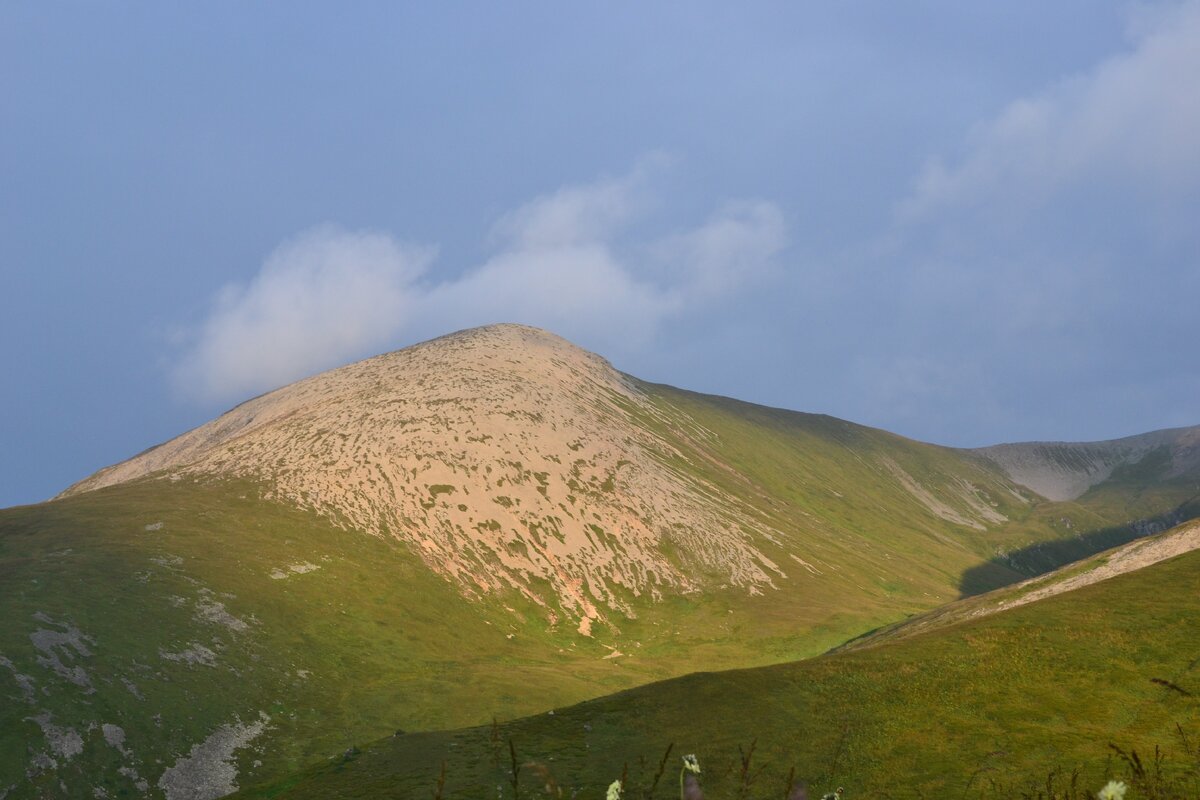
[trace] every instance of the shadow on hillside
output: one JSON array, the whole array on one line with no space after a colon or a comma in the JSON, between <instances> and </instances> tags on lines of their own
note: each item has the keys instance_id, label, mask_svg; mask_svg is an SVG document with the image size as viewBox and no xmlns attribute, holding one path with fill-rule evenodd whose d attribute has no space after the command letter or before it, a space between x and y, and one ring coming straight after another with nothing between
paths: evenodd
<instances>
[{"instance_id":1,"label":"shadow on hillside","mask_svg":"<svg viewBox=\"0 0 1200 800\"><path fill-rule=\"evenodd\" d=\"M1190 500L1170 512L1118 526L1114 526L1076 535L1068 538L1038 543L989 560L964 572L959 583L960 598L977 595L1047 573L1066 565L1104 551L1165 530L1200 516L1200 501Z\"/></svg>"}]
</instances>

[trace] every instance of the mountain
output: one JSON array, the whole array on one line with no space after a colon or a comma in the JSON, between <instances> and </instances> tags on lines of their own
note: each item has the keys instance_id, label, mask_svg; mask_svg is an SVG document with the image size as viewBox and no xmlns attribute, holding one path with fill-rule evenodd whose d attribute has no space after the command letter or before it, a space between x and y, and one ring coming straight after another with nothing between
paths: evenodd
<instances>
[{"instance_id":1,"label":"mountain","mask_svg":"<svg viewBox=\"0 0 1200 800\"><path fill-rule=\"evenodd\" d=\"M1150 476L1155 486L1200 475L1200 428L1160 432L1109 443L1006 445L954 452L826 417L773 410L640 382L553 334L524 326L501 325L464 332L332 371L254 399L200 428L86 479L62 494L68 496L153 475L173 480L236 476L266 485L263 497L312 510L341 526L399 539L469 596L512 590L545 608L547 620L570 619L586 634L594 622L632 613L639 597L696 591L706 576L756 595L789 579L789 571L820 575L821 551L842 542L885 548L881 555L854 553L858 560L904 559L896 541L871 541L897 528L896 517L953 549L955 566L1011 544L989 533L1028 516L1040 499L1071 500L1133 468L1163 461L1165 474ZM1078 524L1092 531L1102 522L1126 524L1129 502L1113 514ZM1146 517L1169 511L1169 502L1139 509ZM1041 530L1030 541L1054 538L1056 532Z\"/></svg>"},{"instance_id":2,"label":"mountain","mask_svg":"<svg viewBox=\"0 0 1200 800\"><path fill-rule=\"evenodd\" d=\"M509 325L464 332L317 376L245 403L209 424L88 478L63 494L69 496L154 475L172 481L235 477L265 485L263 497L314 511L336 524L399 540L469 596L512 590L544 608L551 624L568 617L584 633L616 613L630 615L638 598L693 592L708 581L758 595L789 579L788 572L821 575L821 552L789 546L798 535L826 540L832 527L826 508L792 508L788 489L860 522L864 539L883 526L877 509L859 509L837 491L867 486L893 494L886 501L924 520L926 527L983 531L1031 501L983 462L828 418L772 412L643 384L614 370L607 362L541 330ZM728 430L729 421L760 434L772 427L805 439L803 458L840 466L841 477L820 462L808 466L791 453L769 452L771 471L787 470L798 487L762 485L775 477L731 461L746 456L740 430ZM945 545L962 550L956 561L974 560L973 543L948 532ZM861 466L848 463L833 447L869 457Z\"/></svg>"},{"instance_id":3,"label":"mountain","mask_svg":"<svg viewBox=\"0 0 1200 800\"><path fill-rule=\"evenodd\" d=\"M1041 495L1030 471L995 453L938 447L830 417L768 408L641 381L544 330L504 324L466 331L331 371L252 399L205 425L80 482L49 503L0 511L0 611L0 726L0 796L113 795L212 798L252 782L275 779L350 746L394 732L455 727L542 711L689 672L767 665L813 656L862 634L955 599L1010 584L1195 516L1198 471L1188 454L1197 429L1104 456L1112 469L1080 495L1056 501ZM1040 446L1022 446L1022 465L1037 461Z\"/></svg>"},{"instance_id":4,"label":"mountain","mask_svg":"<svg viewBox=\"0 0 1200 800\"><path fill-rule=\"evenodd\" d=\"M67 496L161 472L172 480L215 475L253 478L271 486L264 496L311 509L341 525L402 541L432 568L471 596L511 589L545 608L550 623L569 615L583 633L613 611L630 611L632 598L695 590L698 581L659 547L663 535L729 584L754 592L770 585L781 570L745 530L760 527L752 507L702 479L690 478L669 462L683 456L677 444L644 424L641 418L660 413L634 383L595 356L539 330L503 326L460 334L350 366L257 398L188 434L98 474L67 490Z\"/></svg>"}]
</instances>

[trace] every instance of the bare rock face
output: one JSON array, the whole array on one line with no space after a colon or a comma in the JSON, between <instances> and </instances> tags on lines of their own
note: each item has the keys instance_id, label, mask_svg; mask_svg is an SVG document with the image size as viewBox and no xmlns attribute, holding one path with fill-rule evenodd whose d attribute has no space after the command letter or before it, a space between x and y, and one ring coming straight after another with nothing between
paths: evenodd
<instances>
[{"instance_id":1,"label":"bare rock face","mask_svg":"<svg viewBox=\"0 0 1200 800\"><path fill-rule=\"evenodd\" d=\"M314 510L341 525L403 540L432 568L458 584L467 595L513 588L537 602L560 607L577 620L583 633L608 608L625 608L620 596L695 589L687 568L667 556L666 549L685 553L705 570L753 593L769 585L778 568L752 545L748 513L736 500L682 468L686 457L648 423L667 414L605 360L545 331L518 325L500 325L465 331L318 375L244 403L213 421L130 460L104 470L68 490L67 495L151 475L168 481L230 475L264 481L274 498ZM708 433L690 420L671 418L670 424L700 438Z\"/></svg>"}]
</instances>

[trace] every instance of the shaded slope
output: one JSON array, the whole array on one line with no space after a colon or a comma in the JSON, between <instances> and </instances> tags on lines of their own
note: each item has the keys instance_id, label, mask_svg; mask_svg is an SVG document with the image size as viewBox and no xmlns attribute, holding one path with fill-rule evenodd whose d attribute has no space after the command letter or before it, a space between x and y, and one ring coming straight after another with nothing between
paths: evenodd
<instances>
[{"instance_id":1,"label":"shaded slope","mask_svg":"<svg viewBox=\"0 0 1200 800\"><path fill-rule=\"evenodd\" d=\"M946 604L932 611L860 637L837 649L846 650L874 646L951 626L967 620L986 616L1114 578L1193 551L1200 548L1200 522L1190 521L1162 533L1148 536L1103 552L1043 575L981 595Z\"/></svg>"},{"instance_id":2,"label":"shaded slope","mask_svg":"<svg viewBox=\"0 0 1200 800\"><path fill-rule=\"evenodd\" d=\"M1152 753L1156 743L1178 750L1175 722L1194 737L1197 701L1151 679L1200 690L1200 553L1192 552L1144 569L991 616L862 650L832 654L804 662L723 673L691 675L499 726L405 736L375 743L353 758L332 760L271 787L244 792L238 797L325 798L420 796L435 786L440 763L446 762L447 797L469 798L508 784L507 742L516 746L529 792L551 777L567 796L596 797L627 766L633 796L650 785L665 747L674 743L667 790L681 753L699 753L712 797L738 797L740 752L755 742L755 782L746 797L779 797L789 768L821 790L841 784L852 797L1017 796L1017 789L1044 789L1048 772L1081 768L1080 790L1092 793L1120 768L1109 759L1107 742ZM1177 755L1167 771L1188 765ZM1007 788L990 794L984 791L992 782Z\"/></svg>"}]
</instances>

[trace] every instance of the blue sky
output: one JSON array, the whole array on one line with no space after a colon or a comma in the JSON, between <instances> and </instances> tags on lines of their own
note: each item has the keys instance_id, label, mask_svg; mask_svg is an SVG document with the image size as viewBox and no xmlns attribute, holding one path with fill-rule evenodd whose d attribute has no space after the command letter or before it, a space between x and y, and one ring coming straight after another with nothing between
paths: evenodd
<instances>
[{"instance_id":1,"label":"blue sky","mask_svg":"<svg viewBox=\"0 0 1200 800\"><path fill-rule=\"evenodd\" d=\"M883 2L816 4L289 3L133 4L4 3L0 13L0 506L42 500L89 473L203 422L244 398L314 371L473 325L512 320L549 327L640 377L788 408L825 412L934 442L966 446L1027 439L1099 439L1200 422L1200 314L1200 92L1200 3Z\"/></svg>"}]
</instances>

